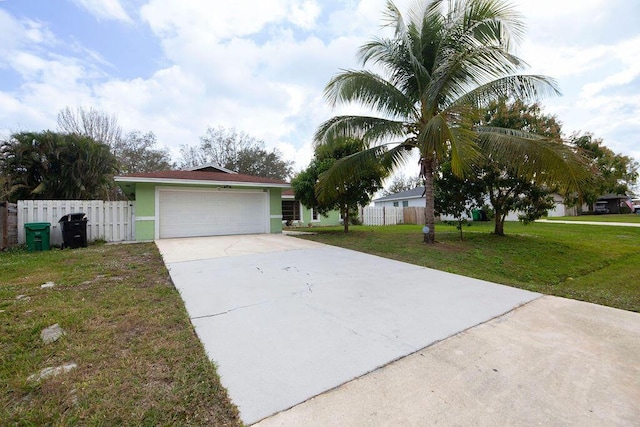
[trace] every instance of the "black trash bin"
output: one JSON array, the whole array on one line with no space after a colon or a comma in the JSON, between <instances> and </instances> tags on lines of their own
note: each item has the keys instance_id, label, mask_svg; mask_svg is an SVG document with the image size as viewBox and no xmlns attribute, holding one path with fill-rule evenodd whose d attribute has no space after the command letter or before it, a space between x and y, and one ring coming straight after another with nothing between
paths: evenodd
<instances>
[{"instance_id":1,"label":"black trash bin","mask_svg":"<svg viewBox=\"0 0 640 427\"><path fill-rule=\"evenodd\" d=\"M59 222L63 237L63 248L72 248L87 247L87 224L88 220L85 213L71 213L62 217Z\"/></svg>"}]
</instances>

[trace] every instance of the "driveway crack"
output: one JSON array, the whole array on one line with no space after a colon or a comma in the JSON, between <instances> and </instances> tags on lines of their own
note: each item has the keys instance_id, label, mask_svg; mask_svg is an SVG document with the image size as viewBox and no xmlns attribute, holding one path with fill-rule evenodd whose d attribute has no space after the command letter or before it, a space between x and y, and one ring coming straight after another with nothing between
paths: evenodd
<instances>
[{"instance_id":1,"label":"driveway crack","mask_svg":"<svg viewBox=\"0 0 640 427\"><path fill-rule=\"evenodd\" d=\"M206 315L196 316L189 318L192 320L206 318L214 317L230 313L234 311L254 306L260 305L266 303L270 302L268 301L260 301L262 302L235 307L225 311Z\"/></svg>"}]
</instances>

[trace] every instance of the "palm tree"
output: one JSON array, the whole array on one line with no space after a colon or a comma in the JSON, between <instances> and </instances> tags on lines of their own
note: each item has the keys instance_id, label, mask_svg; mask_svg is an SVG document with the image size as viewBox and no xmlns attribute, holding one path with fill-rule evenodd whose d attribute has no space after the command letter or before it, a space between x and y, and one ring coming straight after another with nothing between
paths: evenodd
<instances>
[{"instance_id":1,"label":"palm tree","mask_svg":"<svg viewBox=\"0 0 640 427\"><path fill-rule=\"evenodd\" d=\"M360 47L359 56L363 66L374 65L381 73L365 70L346 70L333 77L325 88L325 97L331 105L355 102L378 112L379 116L338 115L320 125L314 137L317 146L336 136L351 135L363 139L369 148L340 161L320 181L320 191L330 191L336 184L354 174L373 157L392 169L404 164L413 150L419 151L420 172L426 186L426 244L435 242L434 225L435 221L433 180L443 159L450 158L453 171L456 175L462 175L481 159L485 152L517 164L519 172L532 179L542 179L575 184L579 169L564 166L573 154L563 145L520 131L475 126L472 111L499 96L533 101L544 95L560 95L555 82L546 76L518 74L526 64L512 53L513 44L522 38L524 26L520 15L503 0L431 0L416 5L405 18L391 0L387 4L385 18L394 33L392 38L377 37Z\"/></svg>"}]
</instances>

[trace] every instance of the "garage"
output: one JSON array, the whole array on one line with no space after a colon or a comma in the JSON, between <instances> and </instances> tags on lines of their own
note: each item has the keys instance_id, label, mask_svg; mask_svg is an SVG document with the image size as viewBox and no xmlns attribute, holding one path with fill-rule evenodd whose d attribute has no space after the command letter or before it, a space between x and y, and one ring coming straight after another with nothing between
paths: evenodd
<instances>
[{"instance_id":1,"label":"garage","mask_svg":"<svg viewBox=\"0 0 640 427\"><path fill-rule=\"evenodd\" d=\"M266 193L262 191L191 190L159 189L159 238L165 238L264 233L268 232L267 200Z\"/></svg>"},{"instance_id":2,"label":"garage","mask_svg":"<svg viewBox=\"0 0 640 427\"><path fill-rule=\"evenodd\" d=\"M115 178L121 189L135 207L135 230L136 240L143 241L166 238L191 237L243 234L281 233L282 227L281 194L283 189L287 189L291 186L286 182L269 178L238 174L221 168L210 170L196 170L170 171L130 174Z\"/></svg>"}]
</instances>

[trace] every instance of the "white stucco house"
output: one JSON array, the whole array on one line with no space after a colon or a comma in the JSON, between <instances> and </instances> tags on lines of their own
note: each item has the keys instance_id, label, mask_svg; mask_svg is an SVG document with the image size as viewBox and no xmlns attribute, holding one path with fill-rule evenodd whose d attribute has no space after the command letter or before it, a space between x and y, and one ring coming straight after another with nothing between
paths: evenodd
<instances>
[{"instance_id":1,"label":"white stucco house","mask_svg":"<svg viewBox=\"0 0 640 427\"><path fill-rule=\"evenodd\" d=\"M418 187L413 189L393 194L375 199L372 201L375 207L425 207L424 187Z\"/></svg>"},{"instance_id":2,"label":"white stucco house","mask_svg":"<svg viewBox=\"0 0 640 427\"><path fill-rule=\"evenodd\" d=\"M418 187L413 189L393 194L375 199L373 201L375 207L425 207L424 187ZM562 196L555 194L554 199L555 205L554 209L548 211L548 217L556 217L577 215L575 207L571 208L565 206ZM519 212L511 212L506 216L506 221L518 221L518 216ZM439 219L447 221L456 220L452 216L444 215ZM486 204L490 204L487 197Z\"/></svg>"}]
</instances>

